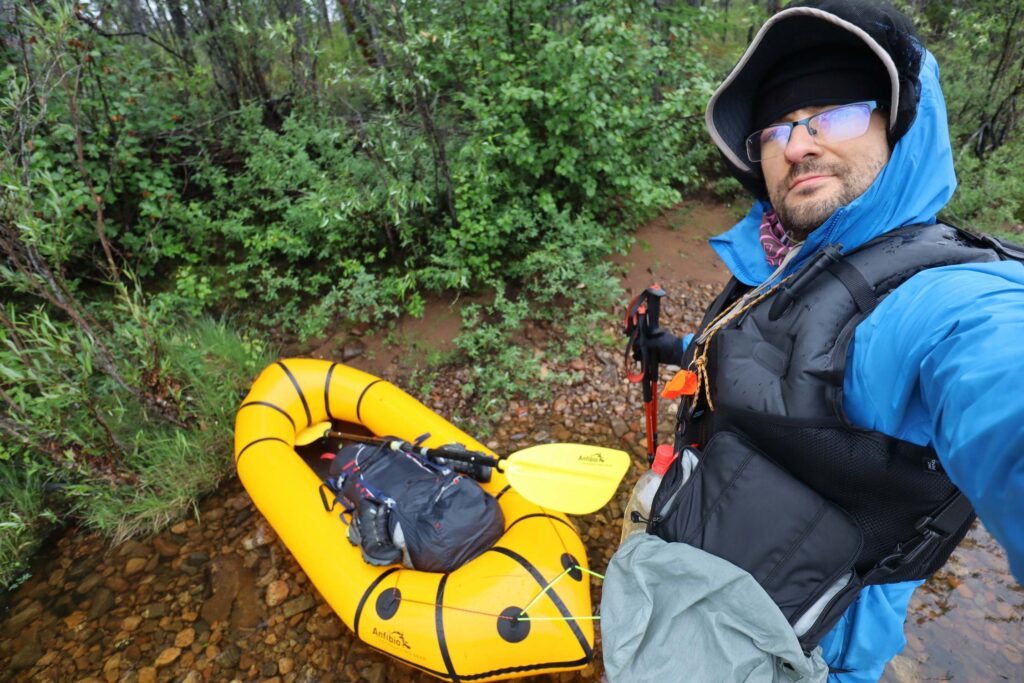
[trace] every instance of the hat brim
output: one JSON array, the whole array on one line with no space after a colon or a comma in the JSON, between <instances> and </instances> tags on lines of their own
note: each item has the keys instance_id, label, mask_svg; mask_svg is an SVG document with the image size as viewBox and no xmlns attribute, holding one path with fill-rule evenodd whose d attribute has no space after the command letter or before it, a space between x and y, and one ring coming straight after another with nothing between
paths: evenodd
<instances>
[{"instance_id":1,"label":"hat brim","mask_svg":"<svg viewBox=\"0 0 1024 683\"><path fill-rule=\"evenodd\" d=\"M705 115L706 124L713 141L736 170L753 178L761 179L760 167L747 159L744 140L752 131L753 99L766 75L784 56L824 45L862 45L868 47L880 60L888 73L891 86L891 103L900 102L900 80L896 65L887 51L863 29L835 15L815 8L799 7L784 10L771 17L762 27L735 67L709 100ZM897 107L891 106L888 125L890 133L894 130L897 122Z\"/></svg>"}]
</instances>

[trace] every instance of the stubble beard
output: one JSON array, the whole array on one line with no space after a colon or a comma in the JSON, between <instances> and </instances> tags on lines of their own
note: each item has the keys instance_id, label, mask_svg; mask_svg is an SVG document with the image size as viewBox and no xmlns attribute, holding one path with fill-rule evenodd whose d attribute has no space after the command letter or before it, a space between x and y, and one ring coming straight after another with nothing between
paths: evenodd
<instances>
[{"instance_id":1,"label":"stubble beard","mask_svg":"<svg viewBox=\"0 0 1024 683\"><path fill-rule=\"evenodd\" d=\"M824 162L813 160L792 166L786 176L769 191L770 199L783 227L795 241L804 241L810 233L819 227L838 209L849 204L866 191L885 164L885 160L872 160L861 169L854 169L842 162ZM791 206L787 204L787 189L798 176L809 173L831 175L840 181L839 190L829 193L823 188L810 188L809 193L815 196ZM795 198L800 197L800 189L790 194Z\"/></svg>"}]
</instances>

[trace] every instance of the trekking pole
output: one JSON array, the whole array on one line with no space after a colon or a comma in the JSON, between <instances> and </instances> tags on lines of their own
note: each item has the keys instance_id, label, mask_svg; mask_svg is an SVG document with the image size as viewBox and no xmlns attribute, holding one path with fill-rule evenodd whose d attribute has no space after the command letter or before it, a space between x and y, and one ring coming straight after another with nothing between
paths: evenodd
<instances>
[{"instance_id":1,"label":"trekking pole","mask_svg":"<svg viewBox=\"0 0 1024 683\"><path fill-rule=\"evenodd\" d=\"M628 338L625 354L625 367L626 375L630 382L641 383L645 414L645 428L649 462L653 462L657 447L658 389L658 360L647 344L649 338L659 335L660 300L667 294L655 283L636 297L628 306L625 320L624 333ZM639 372L634 371L636 360L640 365Z\"/></svg>"}]
</instances>

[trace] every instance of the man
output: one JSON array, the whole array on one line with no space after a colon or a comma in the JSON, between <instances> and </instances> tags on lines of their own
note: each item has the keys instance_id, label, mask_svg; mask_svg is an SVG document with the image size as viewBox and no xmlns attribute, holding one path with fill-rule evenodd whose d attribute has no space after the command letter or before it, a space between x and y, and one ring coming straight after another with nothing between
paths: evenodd
<instances>
[{"instance_id":1,"label":"man","mask_svg":"<svg viewBox=\"0 0 1024 683\"><path fill-rule=\"evenodd\" d=\"M1008 553L1015 577L1024 578L1024 370L1020 360L1024 328L1024 271L1018 251L944 227L926 228L950 198L956 183L936 60L919 43L908 19L887 5L847 0L819 0L793 4L767 21L709 103L705 119L711 136L731 171L757 199L746 219L710 242L735 277L707 314L697 336L681 341L667 333L653 340L659 360L695 370L701 386L681 407L675 447L703 444L719 432L738 432L806 485L850 515L864 533L864 545L854 565L865 584L818 642L834 683L878 681L888 660L904 648L903 624L911 594L948 556L971 524L967 501ZM610 567L606 593L615 585Z\"/></svg>"}]
</instances>

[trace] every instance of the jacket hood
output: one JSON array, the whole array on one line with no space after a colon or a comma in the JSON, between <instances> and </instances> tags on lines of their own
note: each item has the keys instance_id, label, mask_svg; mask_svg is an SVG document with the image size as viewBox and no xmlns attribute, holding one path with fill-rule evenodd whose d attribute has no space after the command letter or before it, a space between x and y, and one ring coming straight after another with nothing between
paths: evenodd
<instances>
[{"instance_id":1,"label":"jacket hood","mask_svg":"<svg viewBox=\"0 0 1024 683\"><path fill-rule=\"evenodd\" d=\"M948 128L946 106L939 82L939 68L932 54L925 50L920 72L920 97L917 114L912 125L893 147L890 159L869 188L849 204L836 210L823 224L809 235L804 246L786 268L789 273L822 247L838 242L847 252L889 230L918 223L934 223L938 212L949 200L957 185ZM763 212L771 207L770 201L756 200L748 215L728 231L710 240L711 245L737 279L754 287L769 278L775 269L768 265L758 236Z\"/></svg>"}]
</instances>

